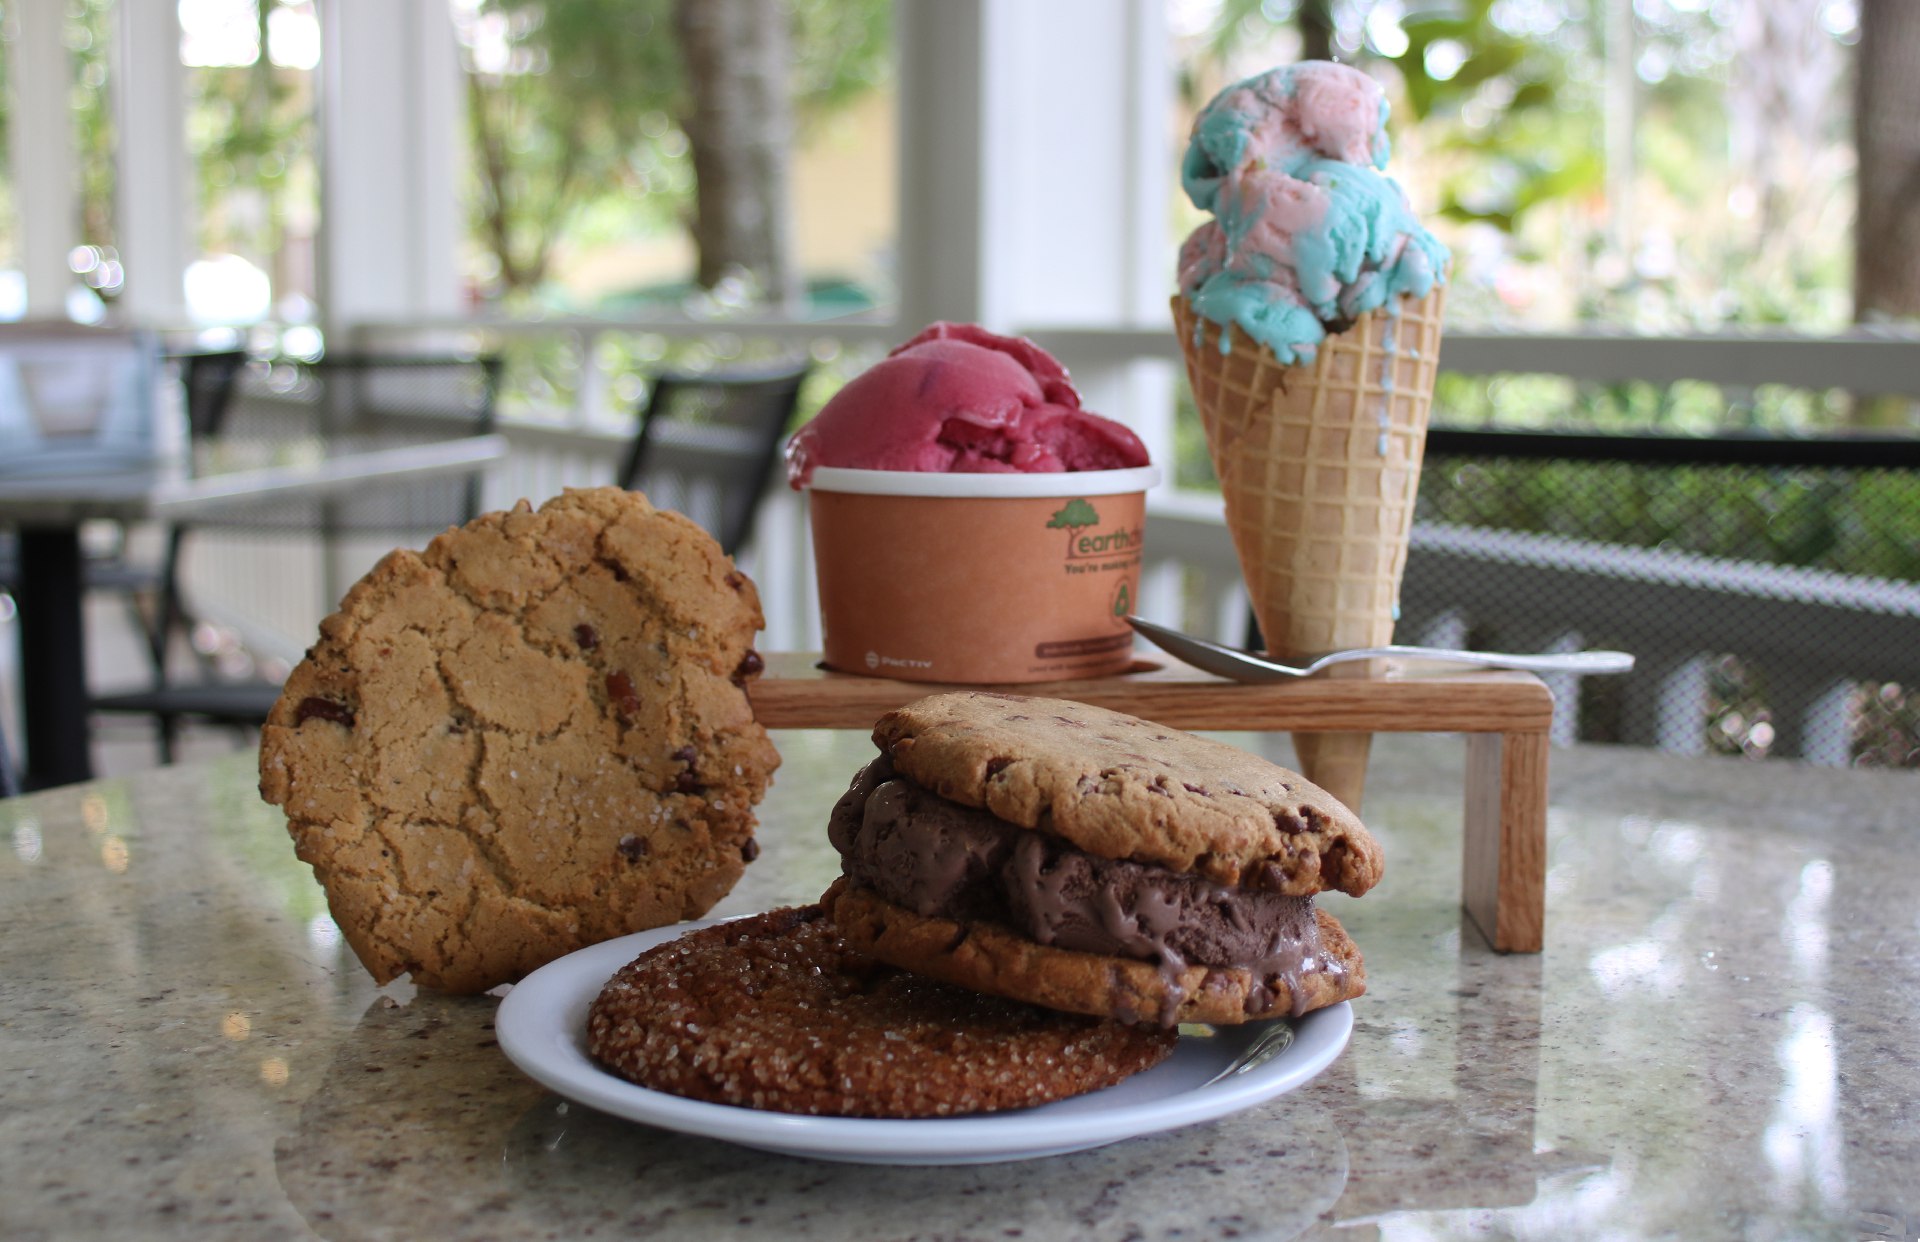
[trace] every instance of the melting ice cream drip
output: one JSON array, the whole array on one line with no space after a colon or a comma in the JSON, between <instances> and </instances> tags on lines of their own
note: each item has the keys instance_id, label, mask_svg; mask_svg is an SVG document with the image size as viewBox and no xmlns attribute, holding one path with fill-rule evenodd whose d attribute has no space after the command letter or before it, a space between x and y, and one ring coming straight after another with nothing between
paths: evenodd
<instances>
[{"instance_id":1,"label":"melting ice cream drip","mask_svg":"<svg viewBox=\"0 0 1920 1242\"><path fill-rule=\"evenodd\" d=\"M1389 431L1396 386L1399 330L1403 298L1397 297L1389 299L1387 321L1383 332L1384 372L1382 383L1382 395L1379 415L1380 431L1377 447L1380 456L1385 457L1389 451ZM1401 618L1401 606L1397 594L1390 607L1390 617L1395 623ZM1386 476L1383 470L1383 482Z\"/></svg>"},{"instance_id":2,"label":"melting ice cream drip","mask_svg":"<svg viewBox=\"0 0 1920 1242\"><path fill-rule=\"evenodd\" d=\"M1392 406L1395 393L1397 367L1396 347L1402 300L1396 297L1389 301L1388 318L1382 336L1383 356L1382 395L1378 417L1379 435L1377 443L1378 456L1388 456Z\"/></svg>"}]
</instances>

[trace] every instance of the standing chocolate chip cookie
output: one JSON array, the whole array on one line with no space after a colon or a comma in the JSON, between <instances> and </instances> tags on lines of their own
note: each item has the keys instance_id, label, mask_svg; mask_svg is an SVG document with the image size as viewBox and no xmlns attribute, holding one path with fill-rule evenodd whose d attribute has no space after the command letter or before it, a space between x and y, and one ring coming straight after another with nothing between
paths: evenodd
<instances>
[{"instance_id":1,"label":"standing chocolate chip cookie","mask_svg":"<svg viewBox=\"0 0 1920 1242\"><path fill-rule=\"evenodd\" d=\"M753 714L745 688L762 666L750 643L763 621L756 589L697 525L630 492L609 488L568 492L542 506L488 514L434 539L424 553L392 552L352 588L290 679L262 734L261 794L285 809L299 856L313 866L344 936L380 983L410 971L417 983L453 992L485 991L589 943L701 915L731 888L756 850L754 810L779 759Z\"/></svg>"}]
</instances>

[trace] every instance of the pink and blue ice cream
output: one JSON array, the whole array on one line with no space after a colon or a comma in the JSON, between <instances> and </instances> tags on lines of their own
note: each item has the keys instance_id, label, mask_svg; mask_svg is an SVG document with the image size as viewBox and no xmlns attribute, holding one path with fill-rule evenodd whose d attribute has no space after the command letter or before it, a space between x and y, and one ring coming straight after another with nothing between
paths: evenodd
<instances>
[{"instance_id":1,"label":"pink and blue ice cream","mask_svg":"<svg viewBox=\"0 0 1920 1242\"><path fill-rule=\"evenodd\" d=\"M1217 324L1221 351L1228 352L1233 326L1268 347L1282 363L1311 362L1319 343L1369 311L1397 304L1398 296L1422 297L1447 278L1448 252L1416 219L1399 184L1382 172L1388 161L1387 102L1378 84L1356 68L1313 60L1269 71L1224 89L1197 117L1182 168L1182 183L1193 204L1215 215L1188 238L1180 252L1180 287L1196 314L1198 334Z\"/></svg>"}]
</instances>

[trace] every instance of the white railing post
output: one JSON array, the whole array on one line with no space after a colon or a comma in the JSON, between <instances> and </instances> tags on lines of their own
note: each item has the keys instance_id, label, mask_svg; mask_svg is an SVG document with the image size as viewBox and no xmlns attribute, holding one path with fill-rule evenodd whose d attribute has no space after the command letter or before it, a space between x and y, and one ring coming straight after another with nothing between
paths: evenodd
<instances>
[{"instance_id":1,"label":"white railing post","mask_svg":"<svg viewBox=\"0 0 1920 1242\"><path fill-rule=\"evenodd\" d=\"M14 25L13 38L3 46L8 59L11 185L17 224L16 254L26 283L27 318L66 318L68 292L75 286L68 260L69 251L80 242L79 156L77 134L71 106L73 59L64 39L66 0L18 0L8 6L7 17Z\"/></svg>"},{"instance_id":2,"label":"white railing post","mask_svg":"<svg viewBox=\"0 0 1920 1242\"><path fill-rule=\"evenodd\" d=\"M1173 558L1154 558L1150 532L1143 562L1137 608L1141 615L1183 627L1188 623L1185 614L1185 567Z\"/></svg>"},{"instance_id":3,"label":"white railing post","mask_svg":"<svg viewBox=\"0 0 1920 1242\"><path fill-rule=\"evenodd\" d=\"M1852 717L1850 706L1855 687L1853 682L1818 669L1788 671L1769 666L1764 670L1775 733L1774 753L1798 757L1816 766L1845 767L1851 765Z\"/></svg>"},{"instance_id":4,"label":"white railing post","mask_svg":"<svg viewBox=\"0 0 1920 1242\"><path fill-rule=\"evenodd\" d=\"M1202 598L1210 602L1212 615L1201 620L1200 633L1211 631L1214 641L1228 646L1245 646L1250 638L1249 625L1252 615L1250 598L1237 562L1229 570L1208 572L1203 579L1213 589L1203 592Z\"/></svg>"},{"instance_id":5,"label":"white railing post","mask_svg":"<svg viewBox=\"0 0 1920 1242\"><path fill-rule=\"evenodd\" d=\"M575 401L570 413L569 425L586 429L609 428L615 421L610 395L609 378L600 358L603 329L584 328L573 334L580 349L580 377Z\"/></svg>"},{"instance_id":6,"label":"white railing post","mask_svg":"<svg viewBox=\"0 0 1920 1242\"><path fill-rule=\"evenodd\" d=\"M1706 719L1710 657L1695 653L1677 654L1643 650L1636 653L1638 663L1625 688L1623 741L1680 754L1706 753Z\"/></svg>"},{"instance_id":7,"label":"white railing post","mask_svg":"<svg viewBox=\"0 0 1920 1242\"><path fill-rule=\"evenodd\" d=\"M1443 610L1428 617L1416 619L1412 640L1417 645L1457 649L1464 649L1467 644L1469 628L1468 618L1463 610L1455 608Z\"/></svg>"},{"instance_id":8,"label":"white railing post","mask_svg":"<svg viewBox=\"0 0 1920 1242\"><path fill-rule=\"evenodd\" d=\"M1570 746L1578 740L1582 679L1579 675L1566 673L1543 673L1540 677L1554 697L1553 717L1549 732L1550 743L1555 746ZM1579 631L1564 628L1515 630L1513 650L1520 652L1568 653L1582 650L1586 642Z\"/></svg>"},{"instance_id":9,"label":"white railing post","mask_svg":"<svg viewBox=\"0 0 1920 1242\"><path fill-rule=\"evenodd\" d=\"M805 609L809 608L808 566L803 552L809 541L804 500L781 481L772 485L756 515L754 531L736 563L754 580L760 592L767 625L759 644L770 650L814 650L818 643L807 645Z\"/></svg>"}]
</instances>

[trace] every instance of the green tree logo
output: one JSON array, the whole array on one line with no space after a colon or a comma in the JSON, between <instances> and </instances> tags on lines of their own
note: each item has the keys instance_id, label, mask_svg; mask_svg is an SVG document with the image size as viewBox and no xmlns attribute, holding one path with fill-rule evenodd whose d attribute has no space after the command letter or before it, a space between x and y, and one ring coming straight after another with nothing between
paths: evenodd
<instances>
[{"instance_id":1,"label":"green tree logo","mask_svg":"<svg viewBox=\"0 0 1920 1242\"><path fill-rule=\"evenodd\" d=\"M1064 529L1068 531L1067 556L1071 557L1074 538L1078 530L1096 525L1100 520L1095 508L1085 498L1075 498L1053 514L1045 527L1052 529Z\"/></svg>"}]
</instances>

